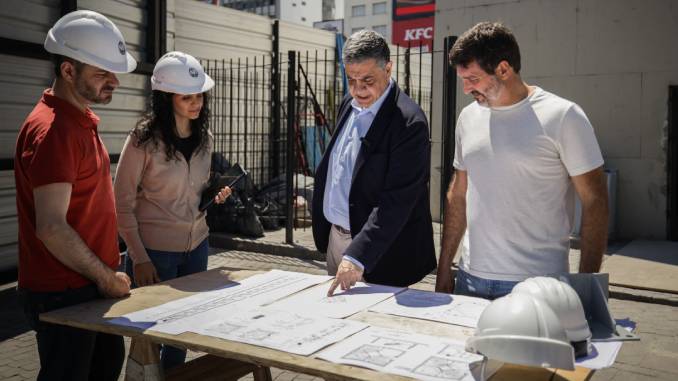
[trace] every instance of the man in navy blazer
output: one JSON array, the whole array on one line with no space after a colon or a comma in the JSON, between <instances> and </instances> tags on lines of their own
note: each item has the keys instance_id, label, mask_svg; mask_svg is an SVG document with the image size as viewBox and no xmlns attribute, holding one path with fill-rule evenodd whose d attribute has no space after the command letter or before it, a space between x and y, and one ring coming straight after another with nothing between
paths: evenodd
<instances>
[{"instance_id":1,"label":"man in navy blazer","mask_svg":"<svg viewBox=\"0 0 678 381\"><path fill-rule=\"evenodd\" d=\"M430 170L430 144L428 123L422 109L403 92L391 78L392 63L388 46L383 37L372 31L363 30L353 34L346 42L343 54L350 95L342 101L338 114L338 122L331 140L316 172L312 207L314 240L319 251L327 253L328 274L337 275L327 294L331 295L339 285L344 291L362 279L368 282L396 286L407 286L417 282L436 267L428 189Z\"/></svg>"}]
</instances>

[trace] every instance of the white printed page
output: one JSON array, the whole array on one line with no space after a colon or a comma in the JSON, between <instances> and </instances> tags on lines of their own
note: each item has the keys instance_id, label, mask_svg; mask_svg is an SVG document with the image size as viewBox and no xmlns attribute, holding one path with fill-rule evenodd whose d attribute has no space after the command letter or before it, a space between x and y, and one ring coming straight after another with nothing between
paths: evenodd
<instances>
[{"instance_id":1,"label":"white printed page","mask_svg":"<svg viewBox=\"0 0 678 381\"><path fill-rule=\"evenodd\" d=\"M387 314L422 319L475 328L482 312L491 302L481 298L430 292L413 289L409 289L393 297L370 308L371 311Z\"/></svg>"},{"instance_id":2,"label":"white printed page","mask_svg":"<svg viewBox=\"0 0 678 381\"><path fill-rule=\"evenodd\" d=\"M421 380L439 381L448 380L470 381L478 379L482 357L465 351L463 342L459 341L389 329L370 327L322 351L314 356L331 362L359 366L382 372L406 376ZM486 369L485 377L489 377L494 370Z\"/></svg>"},{"instance_id":3,"label":"white printed page","mask_svg":"<svg viewBox=\"0 0 678 381\"><path fill-rule=\"evenodd\" d=\"M111 320L113 324L132 326L173 334L178 334L188 331L193 327L211 323L216 318L228 314L237 309L249 309L254 306L259 306L273 302L279 299L331 279L329 276L314 275L276 270L250 277L238 283L229 284L220 289L204 292L147 309L131 313Z\"/></svg>"},{"instance_id":4,"label":"white printed page","mask_svg":"<svg viewBox=\"0 0 678 381\"><path fill-rule=\"evenodd\" d=\"M270 307L281 310L294 311L306 314L314 314L334 318L344 318L366 309L373 305L382 301L404 290L404 288L394 287L357 282L355 286L348 290L344 291L337 289L332 297L327 297L327 292L329 288L329 284L325 284L314 287L272 304Z\"/></svg>"},{"instance_id":5,"label":"white printed page","mask_svg":"<svg viewBox=\"0 0 678 381\"><path fill-rule=\"evenodd\" d=\"M364 323L302 314L286 311L278 311L267 308L258 308L253 310L236 312L222 317L219 321L191 331L204 335L270 348L301 355L309 355L329 345L337 342L369 326Z\"/></svg>"}]
</instances>

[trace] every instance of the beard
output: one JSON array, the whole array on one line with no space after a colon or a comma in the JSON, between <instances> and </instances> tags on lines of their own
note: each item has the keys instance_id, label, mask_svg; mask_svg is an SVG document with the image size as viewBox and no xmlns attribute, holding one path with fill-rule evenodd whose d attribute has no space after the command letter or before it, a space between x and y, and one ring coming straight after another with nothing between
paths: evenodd
<instances>
[{"instance_id":1,"label":"beard","mask_svg":"<svg viewBox=\"0 0 678 381\"><path fill-rule=\"evenodd\" d=\"M84 78L80 77L75 84L75 88L79 95L85 99L89 102L93 104L108 104L112 99L112 94L114 87L106 85L99 89L93 86L86 82Z\"/></svg>"},{"instance_id":2,"label":"beard","mask_svg":"<svg viewBox=\"0 0 678 381\"><path fill-rule=\"evenodd\" d=\"M474 98L480 105L488 107L492 106L495 101L498 100L503 86L496 78L492 78L490 83L486 89L482 92L475 90L471 91L471 94Z\"/></svg>"}]
</instances>

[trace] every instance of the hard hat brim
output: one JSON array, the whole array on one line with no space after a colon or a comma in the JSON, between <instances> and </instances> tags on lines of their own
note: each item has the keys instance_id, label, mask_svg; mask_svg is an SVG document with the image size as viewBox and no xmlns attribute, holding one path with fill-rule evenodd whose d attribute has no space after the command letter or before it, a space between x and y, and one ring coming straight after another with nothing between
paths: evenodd
<instances>
[{"instance_id":1,"label":"hard hat brim","mask_svg":"<svg viewBox=\"0 0 678 381\"><path fill-rule=\"evenodd\" d=\"M156 90L163 91L169 93L184 95L188 95L202 93L206 92L210 90L215 86L215 82L210 76L205 73L205 79L200 87L196 86L186 87L168 83L163 83L157 80L155 76L151 76L151 84L152 90Z\"/></svg>"}]
</instances>

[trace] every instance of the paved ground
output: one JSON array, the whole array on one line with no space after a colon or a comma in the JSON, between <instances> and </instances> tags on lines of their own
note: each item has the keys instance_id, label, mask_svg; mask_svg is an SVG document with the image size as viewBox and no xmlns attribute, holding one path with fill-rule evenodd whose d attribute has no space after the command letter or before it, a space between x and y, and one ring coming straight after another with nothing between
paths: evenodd
<instances>
[{"instance_id":1,"label":"paved ground","mask_svg":"<svg viewBox=\"0 0 678 381\"><path fill-rule=\"evenodd\" d=\"M624 344L615 365L611 368L596 372L592 380L612 380L616 381L635 380L678 380L678 307L615 299L610 299L610 306L616 318L629 318L638 323L637 330L642 339L640 342L631 342ZM23 320L23 316L17 303L15 291L15 275L8 273L0 274L0 380L9 380L14 381L35 379L38 371L38 361L34 335L27 327ZM324 273L324 262L306 260L240 251L221 251L213 250L209 263L210 268L224 266L266 270L271 268L318 273ZM273 369L274 380L285 381L307 381L320 379L301 374ZM429 290L433 285L434 276L429 276L416 287ZM252 380L246 376L243 380ZM190 356L198 356L196 352Z\"/></svg>"}]
</instances>

